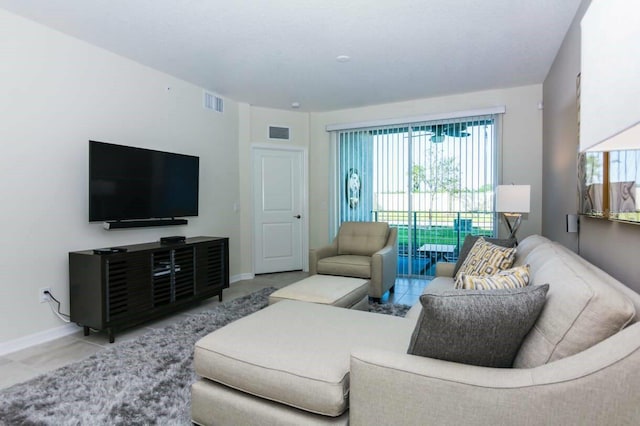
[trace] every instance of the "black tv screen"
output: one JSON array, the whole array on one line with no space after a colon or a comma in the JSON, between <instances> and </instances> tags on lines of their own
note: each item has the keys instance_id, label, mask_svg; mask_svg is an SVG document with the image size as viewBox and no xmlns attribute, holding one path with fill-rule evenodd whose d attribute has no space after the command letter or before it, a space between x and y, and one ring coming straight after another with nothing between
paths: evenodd
<instances>
[{"instance_id":1,"label":"black tv screen","mask_svg":"<svg viewBox=\"0 0 640 426\"><path fill-rule=\"evenodd\" d=\"M199 157L93 141L89 141L89 221L109 221L160 218L172 218L198 215L199 161Z\"/></svg>"}]
</instances>

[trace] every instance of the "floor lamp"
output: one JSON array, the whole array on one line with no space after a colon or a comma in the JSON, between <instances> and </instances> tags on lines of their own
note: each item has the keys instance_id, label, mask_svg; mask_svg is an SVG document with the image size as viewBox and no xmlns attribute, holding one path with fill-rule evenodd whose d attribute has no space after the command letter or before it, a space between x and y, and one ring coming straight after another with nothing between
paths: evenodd
<instances>
[{"instance_id":1,"label":"floor lamp","mask_svg":"<svg viewBox=\"0 0 640 426\"><path fill-rule=\"evenodd\" d=\"M509 238L515 238L516 233L521 223L522 213L528 213L530 210L530 185L498 185L496 193L496 211L502 213L505 219L506 225L510 233Z\"/></svg>"}]
</instances>

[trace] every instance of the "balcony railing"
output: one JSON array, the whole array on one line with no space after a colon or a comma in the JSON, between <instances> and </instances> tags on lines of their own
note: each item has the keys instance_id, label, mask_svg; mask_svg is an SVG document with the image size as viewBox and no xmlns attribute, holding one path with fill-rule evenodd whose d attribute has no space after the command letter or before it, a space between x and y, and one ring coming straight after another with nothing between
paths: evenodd
<instances>
[{"instance_id":1,"label":"balcony railing","mask_svg":"<svg viewBox=\"0 0 640 426\"><path fill-rule=\"evenodd\" d=\"M398 230L398 275L409 276L413 275L424 276L433 276L436 262L441 261L455 261L466 235L495 236L495 213L490 211L460 212L447 211L429 212L381 211L373 211L372 216L375 221L387 222Z\"/></svg>"}]
</instances>

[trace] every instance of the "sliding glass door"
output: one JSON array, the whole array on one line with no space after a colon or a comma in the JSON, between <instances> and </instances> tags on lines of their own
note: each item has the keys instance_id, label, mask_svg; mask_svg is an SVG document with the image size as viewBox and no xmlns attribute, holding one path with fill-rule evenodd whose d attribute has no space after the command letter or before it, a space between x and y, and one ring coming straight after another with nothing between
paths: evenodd
<instances>
[{"instance_id":1,"label":"sliding glass door","mask_svg":"<svg viewBox=\"0 0 640 426\"><path fill-rule=\"evenodd\" d=\"M490 115L451 120L434 121L387 127L355 129L337 132L338 210L338 224L347 221L385 221L398 228L399 242L398 274L410 276L433 276L435 263L442 260L454 261L466 234L494 236L496 225L496 215L494 211L494 188L497 181L496 166L497 162L496 115Z\"/></svg>"}]
</instances>

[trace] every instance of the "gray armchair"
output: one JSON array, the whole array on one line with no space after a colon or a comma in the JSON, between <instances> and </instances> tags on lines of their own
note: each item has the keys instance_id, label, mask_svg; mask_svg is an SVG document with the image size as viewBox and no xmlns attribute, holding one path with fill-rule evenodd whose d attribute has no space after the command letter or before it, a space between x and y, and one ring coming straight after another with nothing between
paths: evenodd
<instances>
[{"instance_id":1,"label":"gray armchair","mask_svg":"<svg viewBox=\"0 0 640 426\"><path fill-rule=\"evenodd\" d=\"M395 284L397 265L397 229L389 227L388 223L380 222L344 222L341 226L338 234L330 245L315 249L311 249L309 255L309 267L311 275L315 274L332 275L370 279L369 296L378 300L388 291L392 291Z\"/></svg>"}]
</instances>

